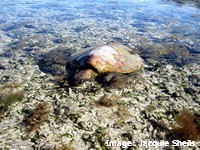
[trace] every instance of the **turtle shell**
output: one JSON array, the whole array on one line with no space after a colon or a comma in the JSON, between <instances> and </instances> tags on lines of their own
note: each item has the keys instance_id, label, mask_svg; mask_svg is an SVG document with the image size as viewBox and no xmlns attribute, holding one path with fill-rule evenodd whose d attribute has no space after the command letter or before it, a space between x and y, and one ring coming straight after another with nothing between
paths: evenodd
<instances>
[{"instance_id":1,"label":"turtle shell","mask_svg":"<svg viewBox=\"0 0 200 150\"><path fill-rule=\"evenodd\" d=\"M130 73L135 71L139 69L143 66L144 63L141 57L137 54L130 54L131 49L125 46L118 43L112 43L112 44L100 46L100 47L85 49L81 51L75 52L77 53L72 54L67 63L66 68L69 75L74 75L78 73L80 74L79 72L83 73L86 72L81 70L85 70L89 69L92 70L98 74L103 74L111 72L124 73ZM84 77L86 77L85 74ZM90 78L92 77L87 77Z\"/></svg>"}]
</instances>

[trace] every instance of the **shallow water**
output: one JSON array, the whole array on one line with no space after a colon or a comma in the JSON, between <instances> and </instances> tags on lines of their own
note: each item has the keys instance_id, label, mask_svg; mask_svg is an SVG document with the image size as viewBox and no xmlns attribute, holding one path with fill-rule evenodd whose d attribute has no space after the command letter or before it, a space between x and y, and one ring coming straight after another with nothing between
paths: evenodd
<instances>
[{"instance_id":1,"label":"shallow water","mask_svg":"<svg viewBox=\"0 0 200 150\"><path fill-rule=\"evenodd\" d=\"M177 113L185 108L194 112L197 122L200 113L199 108L200 78L199 74L200 66L200 6L198 0L161 0L96 0L44 0L1 0L0 5L0 126L0 148L5 149L69 149L60 147L64 144L70 144L77 149L105 148L105 140L132 140L138 149L148 149L138 146L141 140L153 140L160 141L164 139L171 142L178 134L169 133ZM137 51L144 59L146 64L142 71L128 75L110 74L103 79L106 83L98 83L99 79L86 82L76 87L68 86L68 82L63 78L66 74L65 64L70 53L89 47L106 44L113 41L122 43ZM49 118L42 124L43 119L35 112L38 103L45 107L48 102L51 107ZM29 125L38 128L34 134L25 133ZM15 95L25 97L20 101L16 102ZM200 147L199 141L196 146L187 148L194 149ZM30 116L36 116L36 122L31 123L34 118ZM195 118L191 117L192 121L188 120L191 125ZM43 109L42 114L50 111ZM191 135L198 132L194 130ZM99 106L101 102L104 106ZM168 147L158 147L162 149Z\"/></svg>"},{"instance_id":2,"label":"shallow water","mask_svg":"<svg viewBox=\"0 0 200 150\"><path fill-rule=\"evenodd\" d=\"M191 62L195 62L199 63L200 47L200 17L199 2L195 1L191 1L187 2L178 0L107 0L98 0L94 2L93 0L37 0L33 1L29 0L5 0L0 2L0 53L1 57L17 57L13 54L17 52L18 56L27 57L25 56L37 57L46 52L57 49L70 50L76 51L86 47L97 45L101 45L113 41L119 42L128 46L138 51L143 58L150 58L183 64Z\"/></svg>"}]
</instances>

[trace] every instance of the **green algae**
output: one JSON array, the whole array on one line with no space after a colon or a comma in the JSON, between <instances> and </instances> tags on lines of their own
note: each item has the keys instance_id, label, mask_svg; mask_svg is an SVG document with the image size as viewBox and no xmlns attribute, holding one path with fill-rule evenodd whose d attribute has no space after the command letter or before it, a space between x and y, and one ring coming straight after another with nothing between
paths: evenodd
<instances>
[{"instance_id":1,"label":"green algae","mask_svg":"<svg viewBox=\"0 0 200 150\"><path fill-rule=\"evenodd\" d=\"M8 112L9 107L13 104L20 101L24 98L24 91L15 91L20 85L21 84L7 83L0 87L0 115L3 115L7 110Z\"/></svg>"},{"instance_id":2,"label":"green algae","mask_svg":"<svg viewBox=\"0 0 200 150\"><path fill-rule=\"evenodd\" d=\"M21 91L17 93L12 93L5 96L1 98L0 99L0 108L4 110L7 110L11 104L12 105L14 103L19 101L23 99L24 95L24 92Z\"/></svg>"}]
</instances>

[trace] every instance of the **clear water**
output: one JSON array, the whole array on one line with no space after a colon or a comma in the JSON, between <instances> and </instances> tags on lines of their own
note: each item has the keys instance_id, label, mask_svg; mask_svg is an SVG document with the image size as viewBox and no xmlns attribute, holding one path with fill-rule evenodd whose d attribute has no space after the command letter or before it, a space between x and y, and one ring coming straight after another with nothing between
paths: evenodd
<instances>
[{"instance_id":1,"label":"clear water","mask_svg":"<svg viewBox=\"0 0 200 150\"><path fill-rule=\"evenodd\" d=\"M198 1L164 0L83 0L4 0L0 2L0 57L12 57L13 53L17 52L20 56L36 56L48 51L57 49L70 50L76 51L89 46L100 45L114 41L124 44L138 51L143 58L152 58L156 60L164 60L181 64L193 62L199 63L200 47L200 5Z\"/></svg>"}]
</instances>

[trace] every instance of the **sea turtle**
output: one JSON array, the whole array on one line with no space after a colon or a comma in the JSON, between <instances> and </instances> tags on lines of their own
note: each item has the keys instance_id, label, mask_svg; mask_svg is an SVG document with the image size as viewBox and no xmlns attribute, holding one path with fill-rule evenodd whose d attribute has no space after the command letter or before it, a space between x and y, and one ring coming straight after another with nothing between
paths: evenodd
<instances>
[{"instance_id":1,"label":"sea turtle","mask_svg":"<svg viewBox=\"0 0 200 150\"><path fill-rule=\"evenodd\" d=\"M93 48L89 48L79 51L75 53L70 56L67 62L66 68L68 75L68 81L73 84L79 84L83 82L88 79L94 78L99 75L102 75L108 73L130 73L140 69L143 65L144 63L142 58L137 54L132 54L130 53L131 49L119 43L110 43L112 44L105 45L98 47Z\"/></svg>"}]
</instances>

